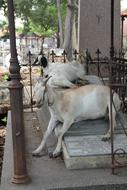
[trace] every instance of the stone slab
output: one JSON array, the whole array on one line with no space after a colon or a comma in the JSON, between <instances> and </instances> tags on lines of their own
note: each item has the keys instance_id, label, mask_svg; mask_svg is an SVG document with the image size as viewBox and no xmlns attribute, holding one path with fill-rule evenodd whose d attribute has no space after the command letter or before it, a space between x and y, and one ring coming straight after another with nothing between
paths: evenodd
<instances>
[{"instance_id":1,"label":"stone slab","mask_svg":"<svg viewBox=\"0 0 127 190\"><path fill-rule=\"evenodd\" d=\"M104 119L105 118L100 118L102 119L92 120L82 121L78 123L73 124L72 126L67 132L64 137L63 144L62 142L63 150L63 154L65 165L68 169L77 169L90 168L111 167L111 141L104 142L102 139L103 135L105 134L109 127L109 121ZM124 150L127 154L127 138L124 132L123 128L124 126L126 131L127 129L127 122L126 117L122 112L118 112L116 116L117 126L114 133L114 151L119 149L120 150ZM127 164L127 156L123 157L118 161L123 164Z\"/></svg>"},{"instance_id":2,"label":"stone slab","mask_svg":"<svg viewBox=\"0 0 127 190\"><path fill-rule=\"evenodd\" d=\"M111 141L103 141L101 140L103 136L101 135L97 135L95 136L85 136L65 137L64 139L64 143L67 148L67 153L68 151L69 156L74 157L85 156L83 157L89 156L106 155L110 155L111 153ZM118 149L122 149L126 151L124 152L127 152L127 137L123 134L116 134L114 138L114 150Z\"/></svg>"},{"instance_id":3,"label":"stone slab","mask_svg":"<svg viewBox=\"0 0 127 190\"><path fill-rule=\"evenodd\" d=\"M96 136L77 136L65 137L63 143L63 153L65 165L68 169L79 169L94 168L98 168L111 167L111 142L109 141L105 142L101 140L102 136L100 135ZM126 153L127 151L127 139L125 135L123 134L117 134L116 136L115 134L114 145L114 150L119 149L119 150L123 149ZM127 153L126 155L121 157L121 158L117 156L117 160L122 164L127 164ZM120 151L119 151L119 153L124 153Z\"/></svg>"},{"instance_id":4,"label":"stone slab","mask_svg":"<svg viewBox=\"0 0 127 190\"><path fill-rule=\"evenodd\" d=\"M104 118L99 118L101 119L91 120L86 120L80 121L76 123L72 124L72 125L68 131L66 132L65 136L76 136L93 135L102 135L106 133L109 128L109 120ZM119 118L121 116L120 113L117 113L116 118L117 124L117 126L115 130L116 135L118 132L118 134L123 133L123 129L120 121ZM127 130L127 121L125 119L124 125L124 126ZM121 115L126 119L123 114ZM125 123L126 121L126 125Z\"/></svg>"}]
</instances>

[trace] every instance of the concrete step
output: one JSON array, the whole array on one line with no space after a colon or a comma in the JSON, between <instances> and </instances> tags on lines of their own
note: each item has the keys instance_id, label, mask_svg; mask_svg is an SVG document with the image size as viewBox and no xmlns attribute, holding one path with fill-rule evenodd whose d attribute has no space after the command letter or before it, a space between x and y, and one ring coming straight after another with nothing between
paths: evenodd
<instances>
[{"instance_id":1,"label":"concrete step","mask_svg":"<svg viewBox=\"0 0 127 190\"><path fill-rule=\"evenodd\" d=\"M104 134L105 134L109 127L109 121L102 118L102 119L83 121L73 124L72 126L65 135L62 143L63 149L63 155L66 168L71 169L75 169L94 168L98 168L111 167L111 142L110 140L105 142L101 140ZM126 131L127 126L127 122L125 116L121 112L117 114L117 127L115 131L114 138L114 151L116 151L116 149L118 154L124 153L123 152L123 151L127 152L127 137L124 133L123 126L124 126ZM118 162L122 164L127 164L127 156L123 155L123 156L118 158L118 155L115 155Z\"/></svg>"},{"instance_id":2,"label":"concrete step","mask_svg":"<svg viewBox=\"0 0 127 190\"><path fill-rule=\"evenodd\" d=\"M102 136L103 135L96 135L94 136L66 136L62 144L63 148L63 152L64 160L66 168L71 169L77 169L96 168L100 168L111 167L111 143L112 142L108 141L105 142L101 140ZM115 134L114 145L114 150L119 150L119 153L121 153L121 149L127 152L127 137L123 134L117 134L116 136ZM127 164L127 156L118 157L116 154L116 159L122 164Z\"/></svg>"}]
</instances>

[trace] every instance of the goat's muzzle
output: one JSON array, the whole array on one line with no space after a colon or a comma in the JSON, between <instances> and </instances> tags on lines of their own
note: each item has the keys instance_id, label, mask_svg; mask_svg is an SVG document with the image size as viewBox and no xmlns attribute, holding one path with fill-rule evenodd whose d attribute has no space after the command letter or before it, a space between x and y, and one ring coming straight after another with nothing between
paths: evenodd
<instances>
[{"instance_id":1,"label":"goat's muzzle","mask_svg":"<svg viewBox=\"0 0 127 190\"><path fill-rule=\"evenodd\" d=\"M38 101L40 102L36 101L33 101L35 102L35 106L38 108L41 108L43 105L43 101Z\"/></svg>"}]
</instances>

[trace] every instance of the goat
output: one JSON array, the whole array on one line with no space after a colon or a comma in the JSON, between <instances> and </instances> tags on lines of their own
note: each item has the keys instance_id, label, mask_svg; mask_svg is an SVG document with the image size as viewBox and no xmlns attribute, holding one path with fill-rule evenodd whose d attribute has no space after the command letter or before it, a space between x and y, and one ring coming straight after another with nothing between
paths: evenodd
<instances>
[{"instance_id":1,"label":"goat","mask_svg":"<svg viewBox=\"0 0 127 190\"><path fill-rule=\"evenodd\" d=\"M102 85L103 84L99 77L98 77L94 75L86 75L85 68L85 64L82 64L78 61L74 61L64 64L66 63L48 63L47 59L44 56L40 55L39 55L35 61L34 63L38 62L43 68L44 74L44 76L48 76L46 75L50 76L48 77L53 76L49 79L48 83L50 86L55 87L75 87L74 81L78 80L76 79L81 79L85 82L88 81L88 83L93 84L98 84Z\"/></svg>"},{"instance_id":2,"label":"goat","mask_svg":"<svg viewBox=\"0 0 127 190\"><path fill-rule=\"evenodd\" d=\"M62 140L63 136L73 123L78 121L90 119L95 119L99 118L104 117L108 110L109 121L111 119L110 116L110 89L108 86L98 85L88 85L70 89L60 90L53 88L47 84L47 85L42 84L44 83L39 83L35 93L36 105L42 105L44 100L48 103L48 105L51 116L47 129L41 142L39 146L32 154L36 156L40 154L44 147L47 139L49 136L54 130L58 121L62 122L63 126L61 127L60 132L58 136L58 140L57 145L54 151L52 156L54 157L58 156L61 151L62 147ZM120 106L120 100L118 95L114 91L113 98L115 109L112 105L113 131L117 123L116 122L115 118L116 114L116 110L119 110ZM111 132L111 120L110 122L110 126L108 132L103 136L103 140L107 140L110 138Z\"/></svg>"}]
</instances>

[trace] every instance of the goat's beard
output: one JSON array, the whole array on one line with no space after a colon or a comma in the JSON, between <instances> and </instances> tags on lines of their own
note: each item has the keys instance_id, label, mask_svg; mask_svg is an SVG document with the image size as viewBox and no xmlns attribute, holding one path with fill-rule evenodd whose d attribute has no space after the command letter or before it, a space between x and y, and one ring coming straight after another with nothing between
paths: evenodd
<instances>
[{"instance_id":1,"label":"goat's beard","mask_svg":"<svg viewBox=\"0 0 127 190\"><path fill-rule=\"evenodd\" d=\"M41 108L43 105L43 100L42 99L36 102L36 104L37 108Z\"/></svg>"}]
</instances>

